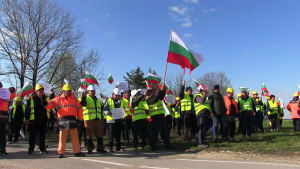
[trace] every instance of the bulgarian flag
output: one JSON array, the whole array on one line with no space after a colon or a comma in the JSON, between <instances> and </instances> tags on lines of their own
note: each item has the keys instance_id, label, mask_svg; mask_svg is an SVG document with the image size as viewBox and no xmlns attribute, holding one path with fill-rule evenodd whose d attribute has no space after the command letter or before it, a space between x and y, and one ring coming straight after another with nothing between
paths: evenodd
<instances>
[{"instance_id":1,"label":"bulgarian flag","mask_svg":"<svg viewBox=\"0 0 300 169\"><path fill-rule=\"evenodd\" d=\"M69 83L65 78L63 82L63 83L61 87L62 87L66 84L70 84Z\"/></svg>"},{"instance_id":2,"label":"bulgarian flag","mask_svg":"<svg viewBox=\"0 0 300 169\"><path fill-rule=\"evenodd\" d=\"M91 75L87 70L85 76L85 81L87 85L93 85L94 84L99 85L99 84L95 77Z\"/></svg>"},{"instance_id":3,"label":"bulgarian flag","mask_svg":"<svg viewBox=\"0 0 300 169\"><path fill-rule=\"evenodd\" d=\"M31 85L27 82L26 81L22 89L17 92L17 96L19 97L23 97L35 92L35 91Z\"/></svg>"},{"instance_id":4,"label":"bulgarian flag","mask_svg":"<svg viewBox=\"0 0 300 169\"><path fill-rule=\"evenodd\" d=\"M280 108L285 109L285 107L282 99L280 98L279 97L277 102L280 107Z\"/></svg>"},{"instance_id":5,"label":"bulgarian flag","mask_svg":"<svg viewBox=\"0 0 300 169\"><path fill-rule=\"evenodd\" d=\"M114 81L114 80L111 74L110 73L108 77L108 81L111 85Z\"/></svg>"},{"instance_id":6,"label":"bulgarian flag","mask_svg":"<svg viewBox=\"0 0 300 169\"><path fill-rule=\"evenodd\" d=\"M202 86L203 90L207 90L205 85L200 83L201 82L195 81L197 80L192 79L196 84L198 87L201 86Z\"/></svg>"},{"instance_id":7,"label":"bulgarian flag","mask_svg":"<svg viewBox=\"0 0 300 169\"><path fill-rule=\"evenodd\" d=\"M80 81L81 79L81 87L82 89L86 89L87 87L85 80L85 78L81 78Z\"/></svg>"},{"instance_id":8,"label":"bulgarian flag","mask_svg":"<svg viewBox=\"0 0 300 169\"><path fill-rule=\"evenodd\" d=\"M185 73L185 68L189 68L190 69L190 73L204 61L204 60L201 54L196 53L186 46L185 44L177 34L173 31L171 31L170 44L168 53L167 62L170 63L176 64L181 66Z\"/></svg>"},{"instance_id":9,"label":"bulgarian flag","mask_svg":"<svg viewBox=\"0 0 300 169\"><path fill-rule=\"evenodd\" d=\"M145 80L146 84L146 89L148 90L152 90L151 84L150 86L149 83L146 81Z\"/></svg>"},{"instance_id":10,"label":"bulgarian flag","mask_svg":"<svg viewBox=\"0 0 300 169\"><path fill-rule=\"evenodd\" d=\"M148 83L159 84L162 78L162 77L155 75L151 73L148 73L147 81Z\"/></svg>"},{"instance_id":11,"label":"bulgarian flag","mask_svg":"<svg viewBox=\"0 0 300 169\"><path fill-rule=\"evenodd\" d=\"M262 89L261 87L262 92L261 95L264 96L269 96L269 93L264 83L262 81Z\"/></svg>"},{"instance_id":12,"label":"bulgarian flag","mask_svg":"<svg viewBox=\"0 0 300 169\"><path fill-rule=\"evenodd\" d=\"M166 93L169 94L174 95L171 90L171 89L167 84L166 87Z\"/></svg>"}]
</instances>

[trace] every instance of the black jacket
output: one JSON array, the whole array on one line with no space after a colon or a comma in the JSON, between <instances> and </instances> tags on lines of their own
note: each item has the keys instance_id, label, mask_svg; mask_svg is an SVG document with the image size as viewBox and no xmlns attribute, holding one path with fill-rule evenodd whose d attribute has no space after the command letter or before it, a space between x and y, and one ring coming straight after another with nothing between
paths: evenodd
<instances>
[{"instance_id":1,"label":"black jacket","mask_svg":"<svg viewBox=\"0 0 300 169\"><path fill-rule=\"evenodd\" d=\"M208 98L209 106L210 104L211 113L215 115L225 115L226 111L225 103L224 100L223 96L219 93L217 93L213 92Z\"/></svg>"},{"instance_id":2,"label":"black jacket","mask_svg":"<svg viewBox=\"0 0 300 169\"><path fill-rule=\"evenodd\" d=\"M48 120L47 113L47 109L42 105L41 100L42 99L37 96L33 96L35 97L30 98L27 103L27 106L25 110L25 118L26 120L30 120L31 104L31 99L33 99L34 105L34 115L35 119L30 121L30 123L34 123L42 125L46 125ZM43 101L46 102L47 95L46 97L45 94L42 98Z\"/></svg>"}]
</instances>

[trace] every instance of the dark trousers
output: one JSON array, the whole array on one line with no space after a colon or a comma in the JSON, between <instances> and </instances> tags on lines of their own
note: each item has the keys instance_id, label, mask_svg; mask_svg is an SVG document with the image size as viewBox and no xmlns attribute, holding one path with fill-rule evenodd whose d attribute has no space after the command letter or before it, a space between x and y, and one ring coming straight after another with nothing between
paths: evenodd
<instances>
[{"instance_id":1,"label":"dark trousers","mask_svg":"<svg viewBox=\"0 0 300 169\"><path fill-rule=\"evenodd\" d=\"M226 120L225 118L225 124L226 122L225 127L225 138L228 138L228 135L230 135L230 138L234 138L235 134L236 126L235 117L231 117L231 119L227 118Z\"/></svg>"},{"instance_id":2,"label":"dark trousers","mask_svg":"<svg viewBox=\"0 0 300 169\"><path fill-rule=\"evenodd\" d=\"M165 117L166 124L167 128L167 133L170 138L170 132L172 128L172 119L171 115L169 115Z\"/></svg>"},{"instance_id":3,"label":"dark trousers","mask_svg":"<svg viewBox=\"0 0 300 169\"><path fill-rule=\"evenodd\" d=\"M147 128L147 140L150 144L151 141L152 131L152 120L150 123L147 119L146 130Z\"/></svg>"},{"instance_id":4,"label":"dark trousers","mask_svg":"<svg viewBox=\"0 0 300 169\"><path fill-rule=\"evenodd\" d=\"M4 123L0 123L0 139L1 153L7 152L6 151L6 124Z\"/></svg>"},{"instance_id":5,"label":"dark trousers","mask_svg":"<svg viewBox=\"0 0 300 169\"><path fill-rule=\"evenodd\" d=\"M189 140L189 134L191 131L191 137L193 136L194 128L194 123L195 121L194 116L193 116L190 114L186 114L184 117L184 140L187 141Z\"/></svg>"},{"instance_id":6,"label":"dark trousers","mask_svg":"<svg viewBox=\"0 0 300 169\"><path fill-rule=\"evenodd\" d=\"M199 116L201 117L197 117L197 121L198 133L198 145L200 145L204 144L206 132L207 130L208 120L208 116Z\"/></svg>"},{"instance_id":7,"label":"dark trousers","mask_svg":"<svg viewBox=\"0 0 300 169\"><path fill-rule=\"evenodd\" d=\"M13 143L14 142L18 141L18 139L20 135L20 131L23 125L23 121L22 120L20 121L11 121L10 126L11 124L11 134L8 135L8 141L11 142L12 142L12 137L14 137Z\"/></svg>"},{"instance_id":8,"label":"dark trousers","mask_svg":"<svg viewBox=\"0 0 300 169\"><path fill-rule=\"evenodd\" d=\"M297 132L295 131L300 131L300 119L293 119L294 131Z\"/></svg>"},{"instance_id":9,"label":"dark trousers","mask_svg":"<svg viewBox=\"0 0 300 169\"><path fill-rule=\"evenodd\" d=\"M103 134L105 137L107 129L107 124L106 119L104 119L102 120L103 126L102 124L103 128Z\"/></svg>"},{"instance_id":10,"label":"dark trousers","mask_svg":"<svg viewBox=\"0 0 300 169\"><path fill-rule=\"evenodd\" d=\"M172 118L172 126L173 130L175 130L176 124L176 119L174 118Z\"/></svg>"},{"instance_id":11,"label":"dark trousers","mask_svg":"<svg viewBox=\"0 0 300 169\"><path fill-rule=\"evenodd\" d=\"M81 121L81 124L78 128L77 126L79 141L80 146L81 144L81 139L83 136L84 140L84 145L86 148L87 144L86 129L84 123L84 121Z\"/></svg>"},{"instance_id":12,"label":"dark trousers","mask_svg":"<svg viewBox=\"0 0 300 169\"><path fill-rule=\"evenodd\" d=\"M124 122L123 130L123 139L127 141L128 139L129 141L130 130L132 130L132 119L124 119L124 120L123 124Z\"/></svg>"},{"instance_id":13,"label":"dark trousers","mask_svg":"<svg viewBox=\"0 0 300 169\"><path fill-rule=\"evenodd\" d=\"M121 133L123 122L123 120L119 119L120 120L115 120L115 123L108 123L108 129L109 143L109 147L112 148L113 146L113 141L115 137L116 139L117 145L117 149L120 149L121 147Z\"/></svg>"},{"instance_id":14,"label":"dark trousers","mask_svg":"<svg viewBox=\"0 0 300 169\"><path fill-rule=\"evenodd\" d=\"M180 118L175 118L176 128L177 126L177 132L178 136L181 136L181 131L182 123L182 119Z\"/></svg>"},{"instance_id":15,"label":"dark trousers","mask_svg":"<svg viewBox=\"0 0 300 169\"><path fill-rule=\"evenodd\" d=\"M54 126L54 120L55 122L54 116L51 110L50 115L50 119L48 121L47 127L47 131L53 132Z\"/></svg>"},{"instance_id":16,"label":"dark trousers","mask_svg":"<svg viewBox=\"0 0 300 169\"><path fill-rule=\"evenodd\" d=\"M133 124L133 135L134 143L134 147L138 147L138 141L139 133L143 134L142 135L142 147L145 147L146 145L147 132L147 128L146 128L147 123L146 119L139 119L141 120L134 121Z\"/></svg>"},{"instance_id":17,"label":"dark trousers","mask_svg":"<svg viewBox=\"0 0 300 169\"><path fill-rule=\"evenodd\" d=\"M243 115L242 113L241 117L242 123L242 133L244 137L246 136L246 132L247 132L247 136L250 137L252 135L253 129L253 120L254 116L252 115Z\"/></svg>"},{"instance_id":18,"label":"dark trousers","mask_svg":"<svg viewBox=\"0 0 300 169\"><path fill-rule=\"evenodd\" d=\"M39 135L39 141L40 151L45 150L45 145L46 129L46 124L37 124L33 123L35 124L29 124L29 132L30 136L29 141L29 149L27 150L32 151L34 151L34 149L36 141L37 135Z\"/></svg>"},{"instance_id":19,"label":"dark trousers","mask_svg":"<svg viewBox=\"0 0 300 169\"><path fill-rule=\"evenodd\" d=\"M264 132L263 123L263 113L261 111L257 111L255 117L255 121L256 125L255 123L256 129L260 129L263 133Z\"/></svg>"},{"instance_id":20,"label":"dark trousers","mask_svg":"<svg viewBox=\"0 0 300 169\"><path fill-rule=\"evenodd\" d=\"M152 122L152 127L151 125L152 130L151 143L151 148L154 149L156 148L156 143L158 139L158 136L160 127L161 127L161 131L164 138L164 142L165 146L169 146L170 145L170 141L169 137L167 133L167 128L165 120L165 119L163 116L162 118L156 117L157 118L153 118L151 124Z\"/></svg>"}]
</instances>

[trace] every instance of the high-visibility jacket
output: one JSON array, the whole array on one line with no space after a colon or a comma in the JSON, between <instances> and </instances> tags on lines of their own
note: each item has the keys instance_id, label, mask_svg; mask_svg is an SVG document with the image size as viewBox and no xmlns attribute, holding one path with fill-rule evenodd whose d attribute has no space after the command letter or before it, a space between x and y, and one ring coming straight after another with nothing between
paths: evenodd
<instances>
[{"instance_id":1,"label":"high-visibility jacket","mask_svg":"<svg viewBox=\"0 0 300 169\"><path fill-rule=\"evenodd\" d=\"M208 101L209 100L205 100L205 102L203 104L194 102L196 115L198 115L199 112L204 109L208 109L210 112L210 107ZM197 93L194 97L194 101L195 100L197 96L203 97L203 95L198 93L198 95Z\"/></svg>"},{"instance_id":2,"label":"high-visibility jacket","mask_svg":"<svg viewBox=\"0 0 300 169\"><path fill-rule=\"evenodd\" d=\"M131 114L129 104L130 104L128 100L127 99L123 97L121 101L123 101L123 105L126 107L124 107L125 111L125 117L132 115Z\"/></svg>"},{"instance_id":3,"label":"high-visibility jacket","mask_svg":"<svg viewBox=\"0 0 300 169\"><path fill-rule=\"evenodd\" d=\"M262 111L262 109L263 109L261 105L255 105L257 111ZM259 98L251 98L255 101L259 101Z\"/></svg>"},{"instance_id":4,"label":"high-visibility jacket","mask_svg":"<svg viewBox=\"0 0 300 169\"><path fill-rule=\"evenodd\" d=\"M142 103L145 109L146 112L147 110L148 112L149 108L147 101L142 101ZM147 119L150 119L151 117L149 113L147 114L146 115Z\"/></svg>"},{"instance_id":5,"label":"high-visibility jacket","mask_svg":"<svg viewBox=\"0 0 300 169\"><path fill-rule=\"evenodd\" d=\"M108 101L109 106L109 110L116 108L115 107L115 105L113 99L109 98ZM110 115L106 115L106 118L107 122L112 121L114 121L113 117ZM124 103L121 99L120 104L120 108L125 108Z\"/></svg>"},{"instance_id":6,"label":"high-visibility jacket","mask_svg":"<svg viewBox=\"0 0 300 169\"><path fill-rule=\"evenodd\" d=\"M180 104L179 107L177 111L176 112L174 107L173 109L174 113L174 118L177 119L175 118L180 118L181 117L180 112Z\"/></svg>"},{"instance_id":7,"label":"high-visibility jacket","mask_svg":"<svg viewBox=\"0 0 300 169\"><path fill-rule=\"evenodd\" d=\"M13 107L13 111L11 117L11 119L15 119L14 118L16 111L16 107L17 107L14 103ZM25 105L22 105L23 111L24 116L23 121L25 121L25 107L26 109ZM9 121L10 121L10 120L9 119Z\"/></svg>"},{"instance_id":8,"label":"high-visibility jacket","mask_svg":"<svg viewBox=\"0 0 300 169\"><path fill-rule=\"evenodd\" d=\"M133 113L134 112L132 116L132 122L143 119L146 119L147 118L145 110L144 104L143 102L139 102L138 106L133 109Z\"/></svg>"},{"instance_id":9,"label":"high-visibility jacket","mask_svg":"<svg viewBox=\"0 0 300 169\"><path fill-rule=\"evenodd\" d=\"M93 120L97 118L101 120L102 119L101 112L101 106L100 99L97 98L96 102L96 106L95 103L95 102L93 98L88 95L87 94L86 101L86 106L82 106L83 110L83 120L85 121L89 120ZM80 98L79 101L81 100Z\"/></svg>"},{"instance_id":10,"label":"high-visibility jacket","mask_svg":"<svg viewBox=\"0 0 300 169\"><path fill-rule=\"evenodd\" d=\"M30 111L31 109L30 114L30 120L34 120L35 119L34 112L34 102L33 98L29 98L31 99L30 104ZM50 118L50 111L48 108L47 112L47 116L49 120ZM46 101L50 101L50 98L48 97L47 96Z\"/></svg>"},{"instance_id":11,"label":"high-visibility jacket","mask_svg":"<svg viewBox=\"0 0 300 169\"><path fill-rule=\"evenodd\" d=\"M83 120L83 110L81 106L79 101L73 96L67 97L67 100L65 94L61 94L63 95L56 97L49 101L47 106L44 107L49 110L56 108L57 108L57 114L58 118L66 117L68 116L72 116L76 117L80 120Z\"/></svg>"},{"instance_id":12,"label":"high-visibility jacket","mask_svg":"<svg viewBox=\"0 0 300 169\"><path fill-rule=\"evenodd\" d=\"M149 106L149 114L151 117L155 115L162 114L164 114L164 109L162 103L162 101L160 100L155 103L151 105L147 105Z\"/></svg>"},{"instance_id":13,"label":"high-visibility jacket","mask_svg":"<svg viewBox=\"0 0 300 169\"><path fill-rule=\"evenodd\" d=\"M246 100L246 101L242 99L240 100L239 101L241 109L241 112L246 111L253 111L252 105L252 101L250 97Z\"/></svg>"},{"instance_id":14,"label":"high-visibility jacket","mask_svg":"<svg viewBox=\"0 0 300 169\"><path fill-rule=\"evenodd\" d=\"M226 109L226 115L230 115L232 113L231 110L231 105L234 105L236 109L236 114L238 114L238 110L237 103L234 98L231 98L231 100L228 96L224 96L224 100Z\"/></svg>"},{"instance_id":15,"label":"high-visibility jacket","mask_svg":"<svg viewBox=\"0 0 300 169\"><path fill-rule=\"evenodd\" d=\"M185 92L184 94L184 98L180 101L181 103L181 111L183 112L190 111L192 107L191 104L191 99L189 95Z\"/></svg>"},{"instance_id":16,"label":"high-visibility jacket","mask_svg":"<svg viewBox=\"0 0 300 169\"><path fill-rule=\"evenodd\" d=\"M10 99L8 100L13 100L16 96L16 91L12 93L10 91L9 96Z\"/></svg>"},{"instance_id":17,"label":"high-visibility jacket","mask_svg":"<svg viewBox=\"0 0 300 169\"><path fill-rule=\"evenodd\" d=\"M268 109L268 113L267 111L268 115L274 114L278 114L278 105L277 101L272 102L271 99L269 102L268 100L269 107L274 110L272 112L269 110Z\"/></svg>"},{"instance_id":18,"label":"high-visibility jacket","mask_svg":"<svg viewBox=\"0 0 300 169\"><path fill-rule=\"evenodd\" d=\"M0 108L0 123L4 123L5 124L9 122L9 118L8 109L9 109L8 104L8 100L1 99L0 101L2 102Z\"/></svg>"},{"instance_id":19,"label":"high-visibility jacket","mask_svg":"<svg viewBox=\"0 0 300 169\"><path fill-rule=\"evenodd\" d=\"M287 109L291 112L291 118L294 119L300 119L300 107L299 109L297 101L293 102L292 101L287 105Z\"/></svg>"}]
</instances>

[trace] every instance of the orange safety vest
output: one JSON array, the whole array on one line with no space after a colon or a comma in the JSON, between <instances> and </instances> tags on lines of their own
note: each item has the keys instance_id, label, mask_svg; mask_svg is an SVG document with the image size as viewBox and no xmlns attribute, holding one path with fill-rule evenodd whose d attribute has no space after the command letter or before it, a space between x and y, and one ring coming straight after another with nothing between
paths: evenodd
<instances>
[{"instance_id":1,"label":"orange safety vest","mask_svg":"<svg viewBox=\"0 0 300 169\"><path fill-rule=\"evenodd\" d=\"M10 99L8 100L13 100L16 96L16 91L13 93L10 92L9 95Z\"/></svg>"},{"instance_id":2,"label":"orange safety vest","mask_svg":"<svg viewBox=\"0 0 300 169\"><path fill-rule=\"evenodd\" d=\"M237 104L234 98L233 97L230 101L230 98L228 96L224 96L224 100L227 111L226 110L226 115L230 115L231 113L231 105L233 104L235 106L236 110L236 114L238 114L238 109ZM232 104L231 102L232 99Z\"/></svg>"},{"instance_id":3,"label":"orange safety vest","mask_svg":"<svg viewBox=\"0 0 300 169\"><path fill-rule=\"evenodd\" d=\"M49 101L48 100L48 104L45 108L50 110L56 108L57 108L57 114L58 118L69 116L74 116L81 120L83 120L83 110L80 103L74 96L69 97L68 96L66 100L66 96L67 95L63 94L62 95L53 99Z\"/></svg>"},{"instance_id":4,"label":"orange safety vest","mask_svg":"<svg viewBox=\"0 0 300 169\"><path fill-rule=\"evenodd\" d=\"M8 100L6 100L2 99L1 102L0 111L8 111L9 107L8 104Z\"/></svg>"},{"instance_id":5,"label":"orange safety vest","mask_svg":"<svg viewBox=\"0 0 300 169\"><path fill-rule=\"evenodd\" d=\"M289 103L287 107L290 107L291 113L291 118L294 119L299 119L300 117L300 108L298 107L298 103L297 102L295 103Z\"/></svg>"}]
</instances>

